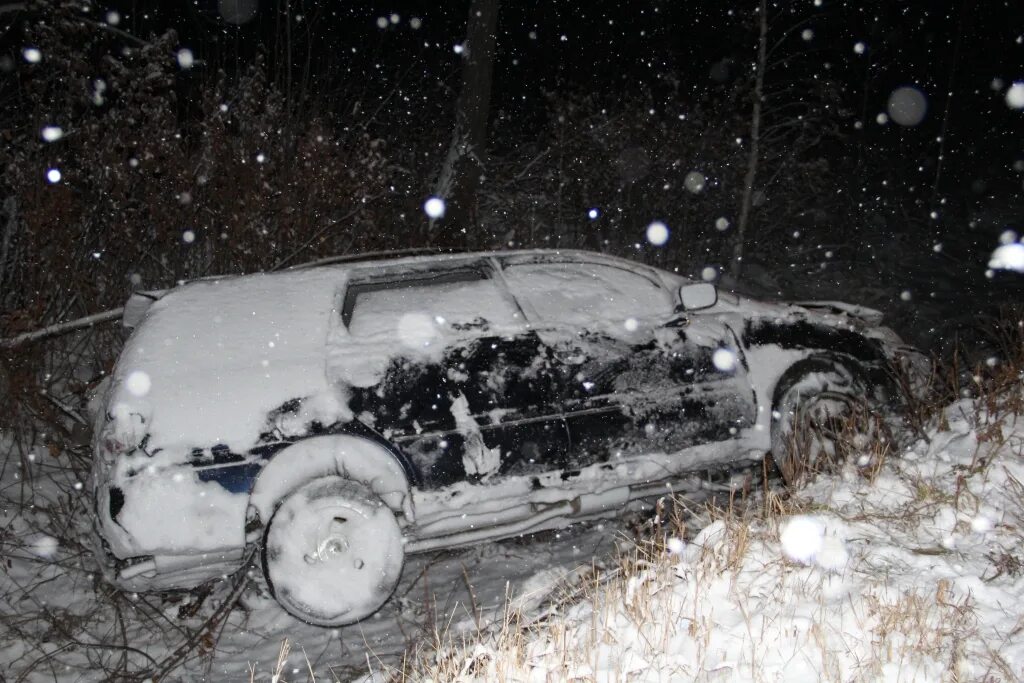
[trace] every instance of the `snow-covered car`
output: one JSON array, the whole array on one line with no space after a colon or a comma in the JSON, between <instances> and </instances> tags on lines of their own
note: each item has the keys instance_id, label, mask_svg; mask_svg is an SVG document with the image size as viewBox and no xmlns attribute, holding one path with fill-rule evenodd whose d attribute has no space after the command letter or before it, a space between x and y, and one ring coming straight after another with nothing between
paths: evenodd
<instances>
[{"instance_id":1,"label":"snow-covered car","mask_svg":"<svg viewBox=\"0 0 1024 683\"><path fill-rule=\"evenodd\" d=\"M906 348L873 311L839 303L776 304L749 300L647 265L590 252L533 250L332 262L285 272L198 280L170 290L135 295L126 307L125 323L134 329L98 402L94 429L96 525L99 553L110 581L130 591L186 589L236 570L246 558L259 556L270 591L287 612L309 623L335 627L375 613L396 588L406 555L569 525L577 520L614 515L633 501L693 487L771 451L784 472L794 467L790 437L801 417L842 413L861 401L885 407L897 397L890 369Z\"/></svg>"}]
</instances>

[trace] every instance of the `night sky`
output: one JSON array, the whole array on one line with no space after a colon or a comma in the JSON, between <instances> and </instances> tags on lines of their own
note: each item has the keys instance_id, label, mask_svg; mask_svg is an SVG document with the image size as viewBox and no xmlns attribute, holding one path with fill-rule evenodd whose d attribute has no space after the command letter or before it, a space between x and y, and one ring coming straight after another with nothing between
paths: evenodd
<instances>
[{"instance_id":1,"label":"night sky","mask_svg":"<svg viewBox=\"0 0 1024 683\"><path fill-rule=\"evenodd\" d=\"M1020 175L1011 168L1021 154L1022 115L1006 106L1005 88L1024 77L1024 12L1018 2L939 1L929 2L807 0L770 5L772 40L780 60L800 52L801 67L839 80L863 95L860 136L894 146L895 154L907 138L918 152L939 153L937 138L946 127L946 170L953 175L942 187L950 193L981 179L987 188L1020 189ZM143 36L172 27L208 69L235 69L262 53L274 73L281 73L288 61L285 18L291 17L291 62L295 80L307 74L311 89L334 97L339 113L354 99L379 100L397 88L400 96L387 102L392 107L401 102L415 122L424 99L436 96L438 86L457 91L460 59L454 48L463 41L468 4L419 2L357 3L302 0L202 0L198 2L112 2L123 29ZM504 2L499 21L492 115L522 133L539 124L545 91L574 90L629 97L641 84L654 92L667 110L686 111L688 94L739 76L752 65L756 36L752 3L567 1L552 0L541 3ZM876 123L891 91L906 84L922 90L929 107L923 123L912 128Z\"/></svg>"}]
</instances>

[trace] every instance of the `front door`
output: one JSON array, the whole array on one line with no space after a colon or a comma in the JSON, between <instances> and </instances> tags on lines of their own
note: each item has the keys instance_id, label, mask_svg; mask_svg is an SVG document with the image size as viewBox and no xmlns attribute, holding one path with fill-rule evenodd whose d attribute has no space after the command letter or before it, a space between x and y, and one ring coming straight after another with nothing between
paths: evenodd
<instances>
[{"instance_id":1,"label":"front door","mask_svg":"<svg viewBox=\"0 0 1024 683\"><path fill-rule=\"evenodd\" d=\"M754 411L740 353L727 326L709 318L689 326L687 318L675 312L674 296L650 273L606 263L506 263L502 274L544 343L553 374L558 378L559 396L569 430L571 463L577 467L629 454L677 451L697 444L727 439L752 422Z\"/></svg>"}]
</instances>

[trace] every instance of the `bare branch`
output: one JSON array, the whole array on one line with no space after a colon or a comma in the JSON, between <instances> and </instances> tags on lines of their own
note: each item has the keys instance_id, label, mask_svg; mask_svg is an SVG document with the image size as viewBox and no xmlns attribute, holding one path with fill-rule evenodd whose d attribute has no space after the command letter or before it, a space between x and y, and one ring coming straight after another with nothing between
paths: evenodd
<instances>
[{"instance_id":1,"label":"bare branch","mask_svg":"<svg viewBox=\"0 0 1024 683\"><path fill-rule=\"evenodd\" d=\"M0 348L13 348L23 344L61 335L111 321L120 319L124 311L124 306L74 320L56 324L29 332L24 333L5 339L0 339Z\"/></svg>"}]
</instances>

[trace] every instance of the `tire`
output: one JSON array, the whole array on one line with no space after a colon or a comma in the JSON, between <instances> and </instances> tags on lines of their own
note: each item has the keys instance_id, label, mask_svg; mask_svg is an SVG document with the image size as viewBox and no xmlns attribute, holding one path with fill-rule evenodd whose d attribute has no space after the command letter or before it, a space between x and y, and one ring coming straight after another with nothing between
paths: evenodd
<instances>
[{"instance_id":1,"label":"tire","mask_svg":"<svg viewBox=\"0 0 1024 683\"><path fill-rule=\"evenodd\" d=\"M376 612L394 592L401 574L404 558L402 534L392 511L365 485L335 475L314 480L296 489L284 498L271 517L264 536L262 559L264 575L272 595L288 613L309 624L326 627L336 627L356 622Z\"/></svg>"},{"instance_id":2,"label":"tire","mask_svg":"<svg viewBox=\"0 0 1024 683\"><path fill-rule=\"evenodd\" d=\"M788 486L797 486L810 475L827 469L838 463L850 448L858 446L878 423L871 417L870 392L862 380L842 366L823 361L815 363L804 372L782 386L774 406L771 439L771 451L776 465Z\"/></svg>"}]
</instances>

